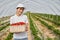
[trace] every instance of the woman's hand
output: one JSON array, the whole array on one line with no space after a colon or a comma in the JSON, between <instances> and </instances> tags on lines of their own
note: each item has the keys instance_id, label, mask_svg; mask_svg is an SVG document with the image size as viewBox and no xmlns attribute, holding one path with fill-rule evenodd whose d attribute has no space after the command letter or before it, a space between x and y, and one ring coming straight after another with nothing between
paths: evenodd
<instances>
[{"instance_id":1,"label":"woman's hand","mask_svg":"<svg viewBox=\"0 0 60 40\"><path fill-rule=\"evenodd\" d=\"M29 25L29 23L26 23L26 31L28 31Z\"/></svg>"},{"instance_id":2,"label":"woman's hand","mask_svg":"<svg viewBox=\"0 0 60 40\"><path fill-rule=\"evenodd\" d=\"M26 27L25 31L28 31L28 27Z\"/></svg>"}]
</instances>

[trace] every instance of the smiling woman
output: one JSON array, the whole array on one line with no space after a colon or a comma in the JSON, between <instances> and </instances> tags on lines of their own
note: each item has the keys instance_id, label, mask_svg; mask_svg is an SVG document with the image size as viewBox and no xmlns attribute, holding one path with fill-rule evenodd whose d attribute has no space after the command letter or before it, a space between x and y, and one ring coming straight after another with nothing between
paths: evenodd
<instances>
[{"instance_id":1,"label":"smiling woman","mask_svg":"<svg viewBox=\"0 0 60 40\"><path fill-rule=\"evenodd\" d=\"M28 40L27 31L26 31L28 28L27 24L28 26L28 20L26 15L23 15L23 13L25 6L24 8L23 4L19 4L17 5L16 14L10 18L10 22L11 26L10 28L13 28L9 30L12 31L10 30L14 31L13 34L14 32L13 36L13 39L16 40ZM22 26L25 25L27 26L24 26L24 29ZM24 30L25 28L25 31L20 31L23 30ZM16 26L17 25L17 27L13 27ZM18 31L19 29L19 33ZM14 29L16 30L13 30ZM20 25L21 25L21 26L20 26Z\"/></svg>"}]
</instances>

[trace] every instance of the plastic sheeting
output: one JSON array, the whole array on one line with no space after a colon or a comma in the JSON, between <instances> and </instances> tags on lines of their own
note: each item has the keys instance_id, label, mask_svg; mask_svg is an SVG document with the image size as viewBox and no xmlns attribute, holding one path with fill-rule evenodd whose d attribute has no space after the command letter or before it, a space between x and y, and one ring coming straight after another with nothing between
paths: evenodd
<instances>
[{"instance_id":1,"label":"plastic sheeting","mask_svg":"<svg viewBox=\"0 0 60 40\"><path fill-rule=\"evenodd\" d=\"M16 7L19 3L23 3L25 6L26 7L25 12L28 11L35 12L44 13L51 14L60 15L60 0L0 0L0 17L4 16L8 16L12 15L16 13Z\"/></svg>"}]
</instances>

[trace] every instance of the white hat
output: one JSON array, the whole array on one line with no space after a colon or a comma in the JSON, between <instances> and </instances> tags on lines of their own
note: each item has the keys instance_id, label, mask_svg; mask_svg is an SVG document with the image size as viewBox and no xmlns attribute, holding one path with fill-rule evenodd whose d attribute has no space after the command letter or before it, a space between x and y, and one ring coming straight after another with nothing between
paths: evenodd
<instances>
[{"instance_id":1,"label":"white hat","mask_svg":"<svg viewBox=\"0 0 60 40\"><path fill-rule=\"evenodd\" d=\"M18 4L16 8L20 7L24 7L25 8L23 4L19 3L21 4Z\"/></svg>"}]
</instances>

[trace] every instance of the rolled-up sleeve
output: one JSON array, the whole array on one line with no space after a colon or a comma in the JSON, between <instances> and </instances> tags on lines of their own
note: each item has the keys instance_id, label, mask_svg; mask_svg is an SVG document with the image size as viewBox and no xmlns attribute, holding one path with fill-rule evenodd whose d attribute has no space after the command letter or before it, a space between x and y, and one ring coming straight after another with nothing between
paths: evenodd
<instances>
[{"instance_id":1,"label":"rolled-up sleeve","mask_svg":"<svg viewBox=\"0 0 60 40\"><path fill-rule=\"evenodd\" d=\"M25 21L26 23L30 23L28 21L27 15Z\"/></svg>"},{"instance_id":2,"label":"rolled-up sleeve","mask_svg":"<svg viewBox=\"0 0 60 40\"><path fill-rule=\"evenodd\" d=\"M14 23L13 22L12 16L10 19L10 24Z\"/></svg>"}]
</instances>

